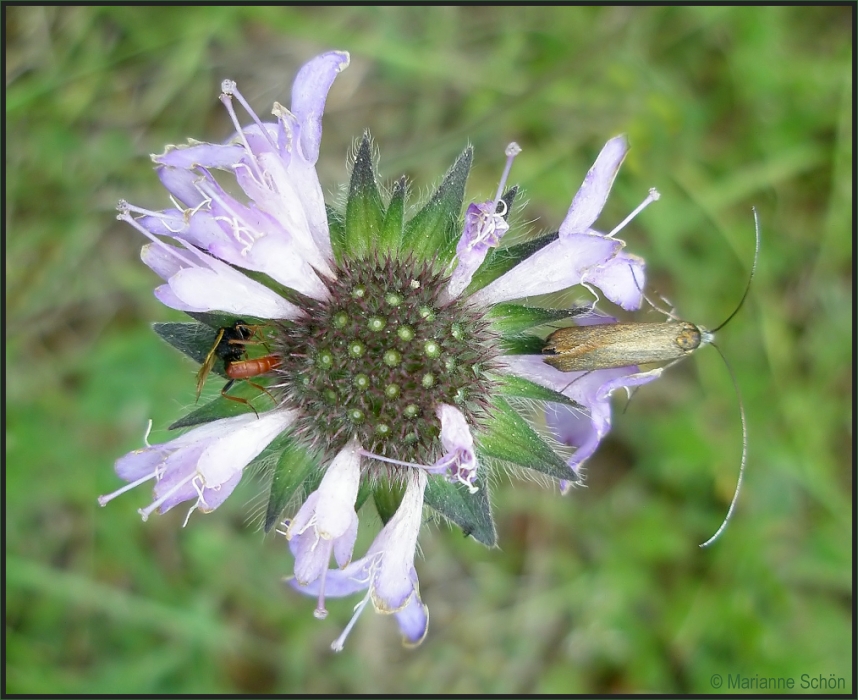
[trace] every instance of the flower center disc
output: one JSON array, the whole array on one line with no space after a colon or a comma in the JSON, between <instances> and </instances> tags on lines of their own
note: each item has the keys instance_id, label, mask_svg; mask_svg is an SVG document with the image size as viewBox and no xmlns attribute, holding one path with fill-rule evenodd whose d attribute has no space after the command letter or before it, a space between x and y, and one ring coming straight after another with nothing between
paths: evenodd
<instances>
[{"instance_id":1,"label":"flower center disc","mask_svg":"<svg viewBox=\"0 0 858 700\"><path fill-rule=\"evenodd\" d=\"M280 325L274 350L284 357L276 386L283 406L300 411L296 432L315 447L337 452L353 435L367 451L395 459L430 464L441 455L436 407L443 403L458 407L473 426L482 423L493 382L487 375L498 346L481 312L458 299L442 307L438 298L449 280L426 264L387 258L347 260L336 270L336 281L328 281L329 301L305 304L306 318Z\"/></svg>"}]
</instances>

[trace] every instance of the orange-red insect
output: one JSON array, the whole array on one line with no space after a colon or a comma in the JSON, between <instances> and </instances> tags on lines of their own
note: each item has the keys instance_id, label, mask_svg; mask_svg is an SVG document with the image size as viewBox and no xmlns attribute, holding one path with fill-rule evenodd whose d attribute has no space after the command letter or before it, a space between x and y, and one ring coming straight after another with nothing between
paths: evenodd
<instances>
[{"instance_id":1,"label":"orange-red insect","mask_svg":"<svg viewBox=\"0 0 858 700\"><path fill-rule=\"evenodd\" d=\"M219 328L214 344L203 362L197 375L197 400L207 377L218 358L223 361L225 373L229 379L221 391L221 395L225 398L248 405L255 411L249 401L241 397L231 396L226 393L237 380L245 380L254 387L271 396L265 388L258 384L249 381L250 378L264 374L271 371L281 364L282 359L279 355L271 354L258 358L246 359L246 345L265 344L261 341L251 339L257 327L246 324L243 320L237 320L232 326Z\"/></svg>"},{"instance_id":2,"label":"orange-red insect","mask_svg":"<svg viewBox=\"0 0 858 700\"><path fill-rule=\"evenodd\" d=\"M266 373L276 368L281 364L282 360L281 355L271 354L259 358L228 362L226 365L226 374L232 380L246 379Z\"/></svg>"}]
</instances>

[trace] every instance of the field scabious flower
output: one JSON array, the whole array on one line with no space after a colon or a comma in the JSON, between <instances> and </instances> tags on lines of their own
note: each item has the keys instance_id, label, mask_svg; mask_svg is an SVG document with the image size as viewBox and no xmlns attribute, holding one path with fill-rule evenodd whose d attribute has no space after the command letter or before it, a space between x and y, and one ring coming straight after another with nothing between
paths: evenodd
<instances>
[{"instance_id":1,"label":"field scabious flower","mask_svg":"<svg viewBox=\"0 0 858 700\"><path fill-rule=\"evenodd\" d=\"M290 110L275 102L272 121L261 121L231 80L223 82L221 98L236 131L224 145L191 141L152 158L174 206L156 212L121 202L118 216L149 239L141 258L165 282L154 291L161 303L189 314L195 322L156 324L155 331L202 365L200 383L208 372L267 383L252 401L270 403L266 411L224 394L170 426L194 428L177 439L128 454L116 462L116 472L128 485L101 499L102 504L139 484L154 480L154 499L142 516L192 500L192 510L211 511L226 499L249 466L263 464L272 474L264 529L273 529L288 509L294 514L283 530L295 559L291 588L318 597L317 618L326 616L324 599L366 591L357 613L370 602L379 613L394 614L407 644L418 644L426 635L429 614L420 597L414 561L424 506L488 547L497 544L488 491L491 474L510 468L536 470L565 488L580 480L579 467L610 429L610 393L655 379L659 371L639 372L637 367L564 373L544 363L541 352L550 324L612 322L608 317L526 300L580 285L628 310L641 306L645 265L615 235L628 220L606 235L593 229L629 146L621 135L608 141L581 186L557 232L512 245L503 244L518 187L506 187L511 165L521 148L511 143L495 197L461 208L473 153L469 147L458 157L428 201L411 214L404 177L384 196L375 178L371 142L365 133L356 150L344 208L326 206L316 171L325 102L336 75L349 65L348 53L333 51L314 58L300 70L294 82ZM371 499L385 524L365 555L353 561L359 511ZM242 126L234 103L246 110L251 122ZM357 614L333 647L340 650Z\"/></svg>"}]
</instances>

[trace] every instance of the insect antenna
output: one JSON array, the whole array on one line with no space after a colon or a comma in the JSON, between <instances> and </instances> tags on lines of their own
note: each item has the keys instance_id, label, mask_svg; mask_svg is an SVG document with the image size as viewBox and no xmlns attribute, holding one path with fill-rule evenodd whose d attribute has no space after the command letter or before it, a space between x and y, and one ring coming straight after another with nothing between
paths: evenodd
<instances>
[{"instance_id":1,"label":"insect antenna","mask_svg":"<svg viewBox=\"0 0 858 700\"><path fill-rule=\"evenodd\" d=\"M758 213L755 207L752 207L755 223L755 254L753 264L745 290L741 298L739 303L733 312L719 325L715 328L708 331L713 334L721 329L729 323L742 307L750 291L751 285L756 272L759 258L760 246L760 229Z\"/></svg>"},{"instance_id":2,"label":"insect antenna","mask_svg":"<svg viewBox=\"0 0 858 700\"><path fill-rule=\"evenodd\" d=\"M735 373L717 344L710 343L719 353L728 371L734 386L739 403L740 418L742 429L742 454L739 473L733 497L729 506L727 513L717 531L706 541L698 546L702 548L708 547L718 539L725 529L735 510L744 476L747 461L748 445L748 436L746 414L740 389Z\"/></svg>"},{"instance_id":3,"label":"insect antenna","mask_svg":"<svg viewBox=\"0 0 858 700\"><path fill-rule=\"evenodd\" d=\"M723 353L717 345L710 340L710 344L718 351L728 371L738 399L741 425L742 429L742 454L739 473L733 497L729 506L727 513L717 531L706 541L700 545L701 549L707 547L716 541L724 531L735 510L742 484L746 467L748 448L748 437L746 413L738 381L734 371L727 361ZM758 263L760 248L760 229L758 213L756 208L752 208L755 222L755 256L748 282L740 301L735 310L718 326L709 332L710 336L725 326L736 315L743 305L749 293L752 281L755 275Z\"/></svg>"}]
</instances>

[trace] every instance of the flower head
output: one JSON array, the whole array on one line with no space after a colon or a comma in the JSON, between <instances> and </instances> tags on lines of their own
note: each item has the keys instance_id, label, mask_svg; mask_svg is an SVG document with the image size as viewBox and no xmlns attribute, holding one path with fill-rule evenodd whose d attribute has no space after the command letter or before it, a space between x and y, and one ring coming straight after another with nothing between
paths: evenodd
<instances>
[{"instance_id":1,"label":"flower head","mask_svg":"<svg viewBox=\"0 0 858 700\"><path fill-rule=\"evenodd\" d=\"M408 644L418 644L426 634L429 616L419 594L414 558L424 504L487 546L496 543L488 490L490 472L510 465L540 471L565 486L580 479L579 468L610 429L610 392L648 382L659 374L626 367L562 373L544 362L541 353L552 322L588 323L579 310L528 305L527 298L579 286L628 310L641 306L645 266L615 235L629 219L606 234L593 229L629 146L622 135L609 140L585 178L557 232L510 246L504 241L518 187L506 187L518 144L506 147L507 162L494 197L462 208L472 152L464 150L428 201L409 218L404 177L384 197L375 177L372 145L366 133L357 147L344 209L326 208L315 166L320 151L324 105L335 78L349 63L348 53L332 51L309 61L294 80L290 110L275 102L269 121L259 118L231 80L223 81L221 99L236 132L225 144L190 142L153 157L159 178L172 198L172 206L156 212L121 202L119 216L149 239L141 257L165 281L154 293L165 305L189 313L194 323L155 325L160 336L202 364L200 383L209 371L235 381L251 378L258 394L252 402L226 393L173 425L194 429L173 441L134 452L117 461L117 474L131 483L103 501L147 480L155 481L155 499L143 514L188 500L204 512L216 508L234 488L244 470L267 446L274 463L265 529L271 529L291 503L294 514L284 532L295 559L293 588L318 597L317 617L325 617L324 598L366 591L358 613L371 601L376 611L395 615ZM370 495L385 525L365 555L352 562L360 508ZM561 457L520 407L538 406L556 440L575 449L571 457ZM354 619L333 647L340 649Z\"/></svg>"}]
</instances>

